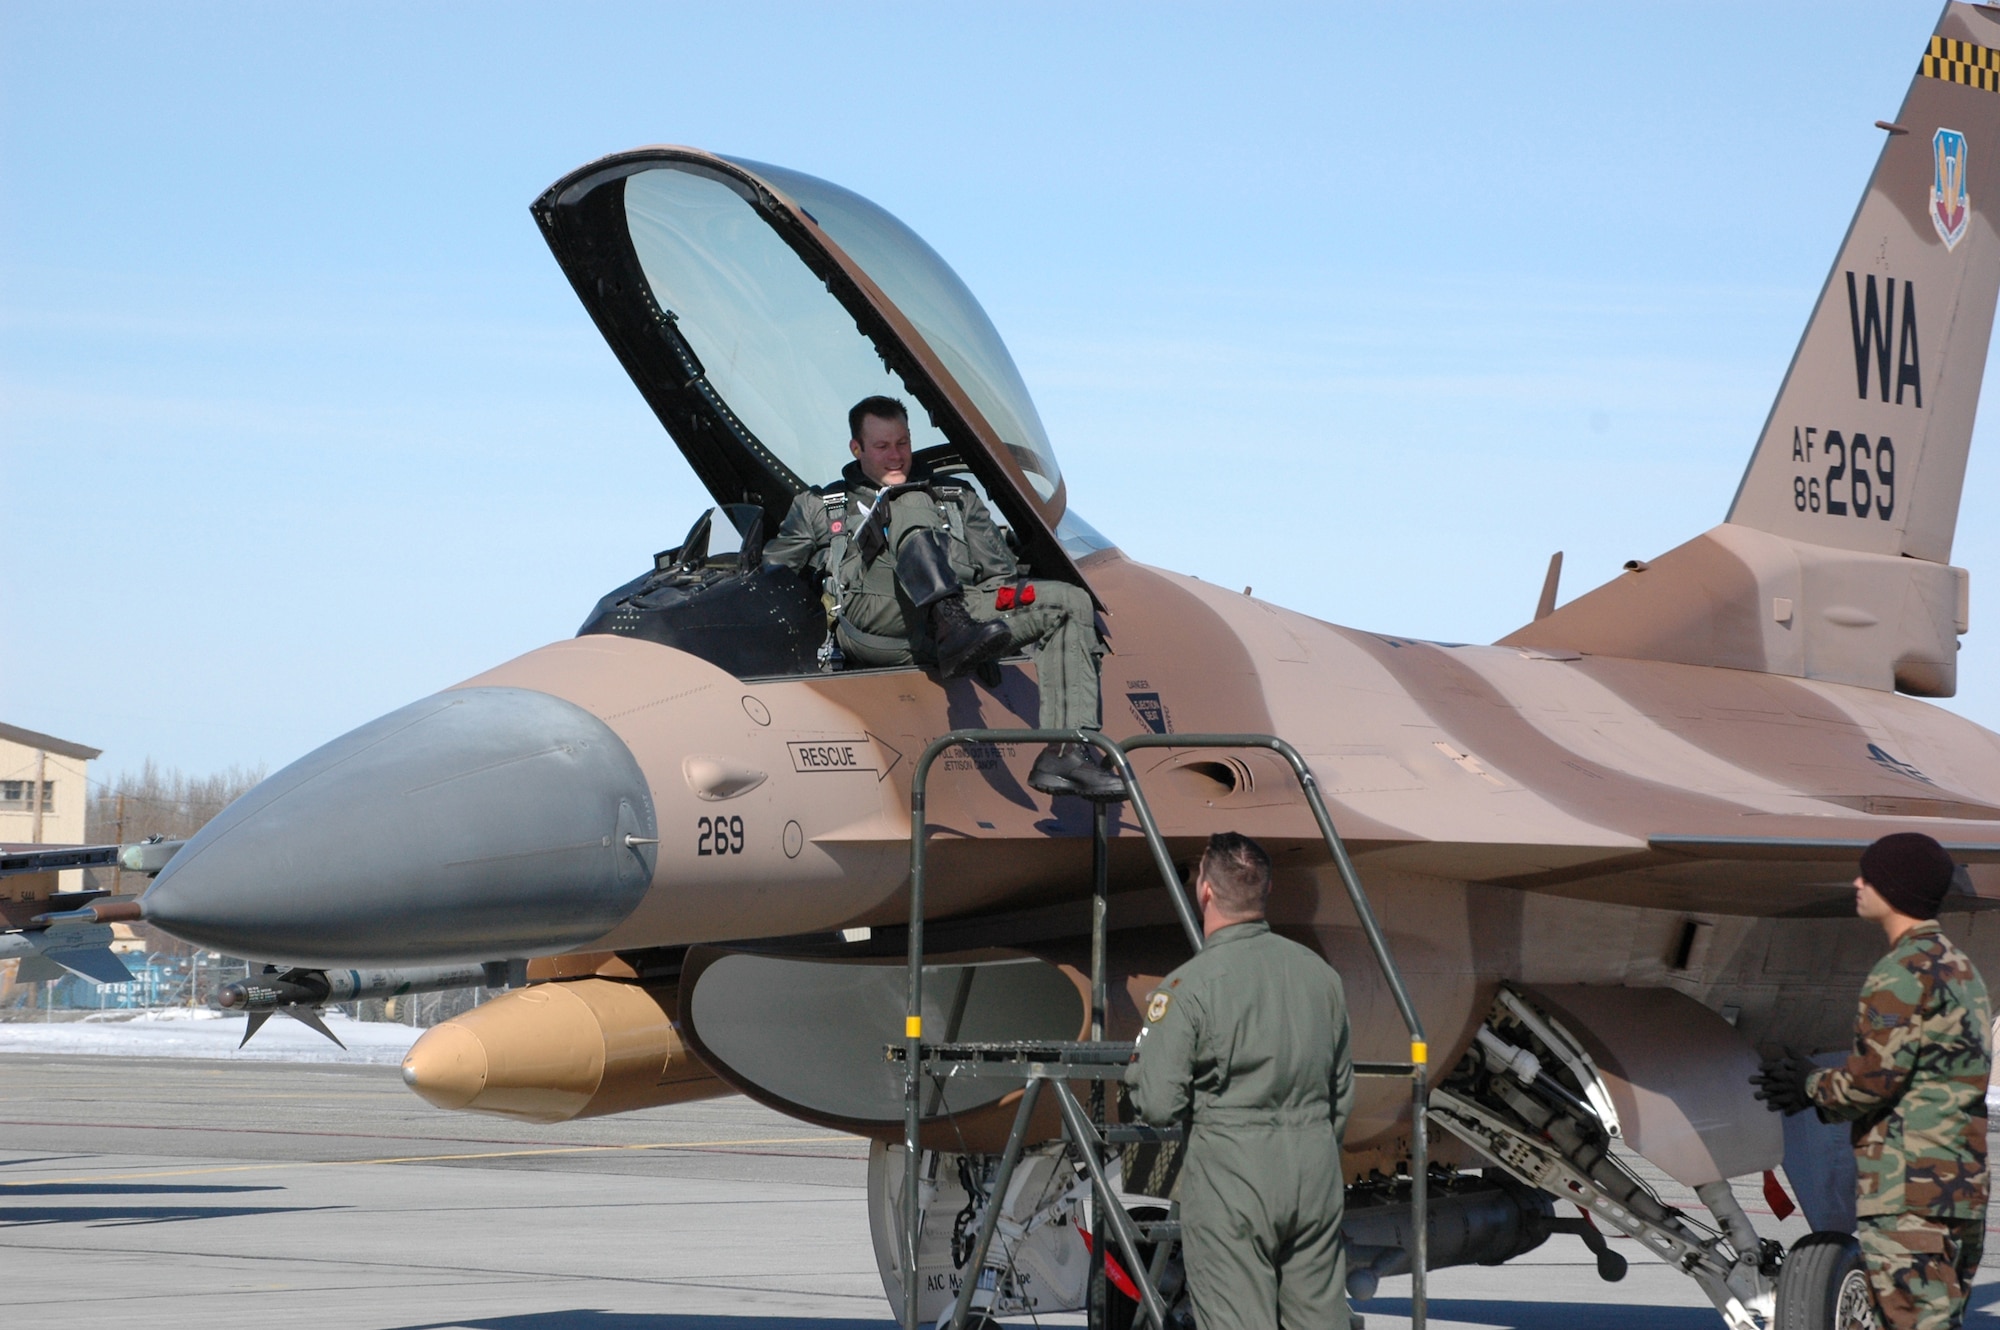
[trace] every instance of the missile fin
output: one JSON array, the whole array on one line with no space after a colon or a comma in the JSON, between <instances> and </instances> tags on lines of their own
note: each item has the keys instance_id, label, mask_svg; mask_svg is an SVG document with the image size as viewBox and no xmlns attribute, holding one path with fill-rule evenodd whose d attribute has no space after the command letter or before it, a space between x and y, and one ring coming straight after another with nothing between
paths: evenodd
<instances>
[{"instance_id":1,"label":"missile fin","mask_svg":"<svg viewBox=\"0 0 2000 1330\"><path fill-rule=\"evenodd\" d=\"M270 1012L256 1012L249 1015L246 1022L246 1029L243 1037L239 1044L239 1050L247 1044L269 1018Z\"/></svg>"},{"instance_id":2,"label":"missile fin","mask_svg":"<svg viewBox=\"0 0 2000 1330\"><path fill-rule=\"evenodd\" d=\"M345 1050L345 1046L324 1022L316 1009L301 1005L287 1005L279 1010L320 1033Z\"/></svg>"}]
</instances>

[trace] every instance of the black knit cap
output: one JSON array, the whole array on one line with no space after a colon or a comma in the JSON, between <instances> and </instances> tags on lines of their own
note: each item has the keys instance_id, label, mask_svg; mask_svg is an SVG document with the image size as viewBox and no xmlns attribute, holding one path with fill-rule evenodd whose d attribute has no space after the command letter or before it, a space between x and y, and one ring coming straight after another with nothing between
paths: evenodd
<instances>
[{"instance_id":1,"label":"black knit cap","mask_svg":"<svg viewBox=\"0 0 2000 1330\"><path fill-rule=\"evenodd\" d=\"M1950 887L1955 870L1951 857L1935 839L1920 833L1896 833L1879 839L1862 852L1859 875L1897 912L1918 919L1934 919Z\"/></svg>"}]
</instances>

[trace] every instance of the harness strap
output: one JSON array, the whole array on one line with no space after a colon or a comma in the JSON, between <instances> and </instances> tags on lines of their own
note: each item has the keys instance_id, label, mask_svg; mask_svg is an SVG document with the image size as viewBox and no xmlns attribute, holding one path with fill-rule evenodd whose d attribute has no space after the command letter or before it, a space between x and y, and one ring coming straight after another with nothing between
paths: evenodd
<instances>
[{"instance_id":1,"label":"harness strap","mask_svg":"<svg viewBox=\"0 0 2000 1330\"><path fill-rule=\"evenodd\" d=\"M939 485L931 488L931 493L944 515L953 536L962 544L968 544L965 526L965 491L962 487Z\"/></svg>"},{"instance_id":2,"label":"harness strap","mask_svg":"<svg viewBox=\"0 0 2000 1330\"><path fill-rule=\"evenodd\" d=\"M890 655L909 652L911 643L907 637L891 637L867 632L859 629L842 613L837 613L838 629L854 644L868 650Z\"/></svg>"},{"instance_id":3,"label":"harness strap","mask_svg":"<svg viewBox=\"0 0 2000 1330\"><path fill-rule=\"evenodd\" d=\"M884 636L858 629L845 614L846 587L844 574L852 523L846 520L851 495L843 487L822 492L821 497L831 533L828 554L828 583L833 601L833 621L853 644L868 650L885 653L907 652L911 643L905 638ZM950 533L962 544L966 544L965 497L968 491L960 486L935 485L921 482L908 488L924 490L938 506L945 517ZM869 521L881 500L879 494L877 502L861 520Z\"/></svg>"},{"instance_id":4,"label":"harness strap","mask_svg":"<svg viewBox=\"0 0 2000 1330\"><path fill-rule=\"evenodd\" d=\"M847 550L848 536L844 515L849 497L843 487L820 494L826 519L832 531L829 549L826 584L832 600L831 617L826 637L818 652L822 670L839 669L844 663L837 641L836 623L845 624L844 595L841 572Z\"/></svg>"}]
</instances>

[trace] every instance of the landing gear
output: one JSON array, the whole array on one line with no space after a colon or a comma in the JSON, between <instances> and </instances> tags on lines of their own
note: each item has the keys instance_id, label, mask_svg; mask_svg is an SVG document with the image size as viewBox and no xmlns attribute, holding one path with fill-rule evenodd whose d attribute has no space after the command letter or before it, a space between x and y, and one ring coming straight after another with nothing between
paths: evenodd
<instances>
[{"instance_id":1,"label":"landing gear","mask_svg":"<svg viewBox=\"0 0 2000 1330\"><path fill-rule=\"evenodd\" d=\"M1822 1231L1804 1236L1792 1247L1779 1274L1776 1287L1776 1309L1771 1330L1878 1330L1858 1243L1850 1234Z\"/></svg>"},{"instance_id":2,"label":"landing gear","mask_svg":"<svg viewBox=\"0 0 2000 1330\"><path fill-rule=\"evenodd\" d=\"M1158 1241L1141 1241L1140 1252L1167 1307L1168 1330L1195 1330L1192 1309L1185 1285L1185 1276L1177 1241L1170 1243L1168 1252L1161 1253ZM1114 1277L1107 1301L1106 1330L1130 1330L1139 1319L1140 1300L1130 1290L1129 1277L1122 1280ZM1151 1225L1169 1220L1169 1208L1159 1205L1138 1205L1127 1210L1136 1223ZM1090 1296L1095 1299L1098 1284L1105 1281L1107 1263L1101 1262L1093 1266ZM1113 1252L1108 1260L1114 1264L1120 1258Z\"/></svg>"},{"instance_id":3,"label":"landing gear","mask_svg":"<svg viewBox=\"0 0 2000 1330\"><path fill-rule=\"evenodd\" d=\"M1600 1225L1635 1239L1663 1261L1684 1271L1699 1284L1732 1330L1762 1330L1774 1313L1775 1282L1785 1255L1777 1243L1760 1240L1725 1182L1703 1185L1696 1192L1720 1225L1720 1231L1665 1203L1616 1156L1611 1143L1621 1131L1610 1094L1586 1052L1571 1034L1504 987L1466 1058L1431 1094L1429 1120L1470 1144L1519 1181L1576 1204ZM1818 1330L1835 1322L1801 1322L1798 1330ZM1600 1273L1615 1278L1615 1268L1600 1260Z\"/></svg>"},{"instance_id":4,"label":"landing gear","mask_svg":"<svg viewBox=\"0 0 2000 1330\"><path fill-rule=\"evenodd\" d=\"M967 1330L999 1330L1000 1319L1013 1323L1088 1307L1093 1273L1102 1280L1107 1262L1093 1258L1089 1182L1061 1141L1026 1150L1001 1205L996 1235L983 1270L967 1269L981 1212L997 1202L992 1190L1001 1156L923 1151L919 1163L924 1214L919 1260L919 1321L932 1326L947 1318L962 1281L976 1280ZM892 1307L902 1306L902 1148L878 1143L871 1146L867 1181L870 1223L885 1292ZM1176 1238L1170 1238L1163 1254L1155 1241L1141 1242L1141 1255L1168 1308L1168 1330L1194 1330ZM1129 1330L1137 1317L1138 1301L1121 1252L1113 1250L1106 1330ZM1135 1222L1152 1225L1168 1220L1167 1208L1155 1202L1128 1209Z\"/></svg>"},{"instance_id":5,"label":"landing gear","mask_svg":"<svg viewBox=\"0 0 2000 1330\"><path fill-rule=\"evenodd\" d=\"M923 1151L919 1159L922 1235L918 1256L920 1322L931 1326L948 1317L960 1284L969 1277L976 1281L969 1326L983 1318L1026 1319L1084 1308L1089 1272L1087 1179L1080 1182L1060 1142L1026 1151L1005 1197L998 1199L1002 1217L984 1269L967 1269L980 1212L997 1201L991 1191L1000 1156ZM885 1290L891 1307L902 1306L903 1172L905 1157L901 1147L875 1143L870 1150L867 1187L871 1230Z\"/></svg>"}]
</instances>

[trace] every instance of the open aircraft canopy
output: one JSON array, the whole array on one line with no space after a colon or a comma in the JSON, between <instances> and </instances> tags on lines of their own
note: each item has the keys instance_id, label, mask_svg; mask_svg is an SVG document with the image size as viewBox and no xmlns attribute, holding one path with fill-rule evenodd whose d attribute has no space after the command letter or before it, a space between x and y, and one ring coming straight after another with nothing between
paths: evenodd
<instances>
[{"instance_id":1,"label":"open aircraft canopy","mask_svg":"<svg viewBox=\"0 0 2000 1330\"><path fill-rule=\"evenodd\" d=\"M531 208L550 246L597 325L712 495L721 503L755 503L775 526L799 491L835 479L848 461L846 410L863 397L879 393L913 400L912 436L919 454L940 462L955 459L972 472L1017 535L1035 572L1083 583L1072 561L1105 542L1067 512L1062 476L1034 404L1000 336L970 291L922 239L884 210L848 190L794 171L678 147L654 147L608 156L557 181Z\"/></svg>"}]
</instances>

